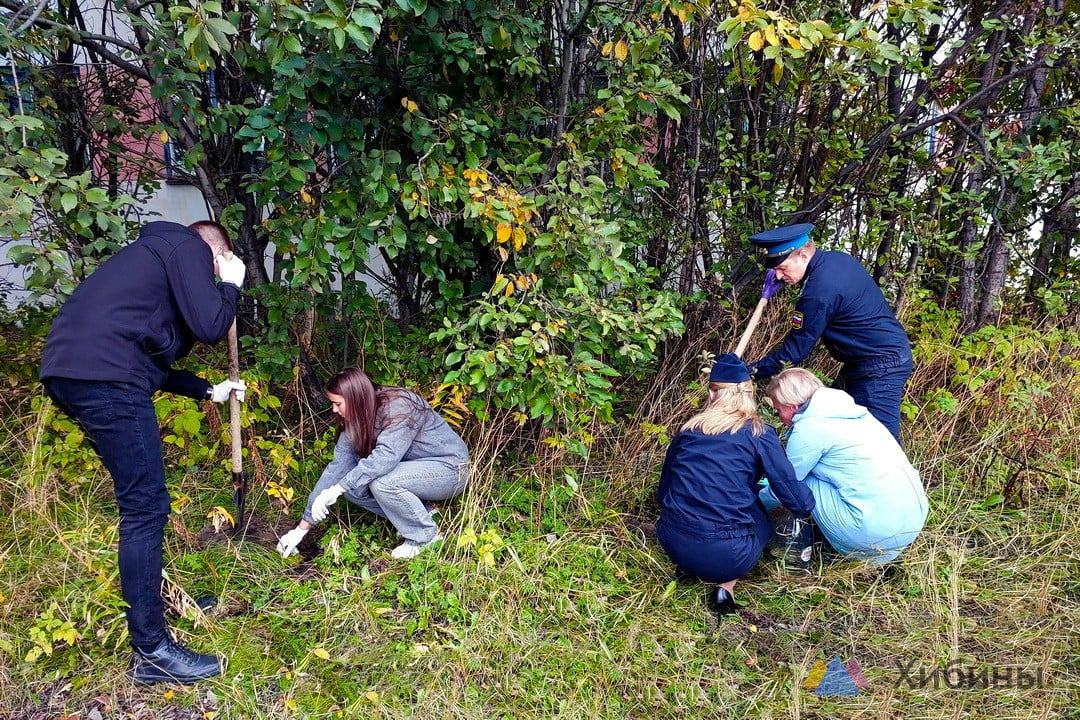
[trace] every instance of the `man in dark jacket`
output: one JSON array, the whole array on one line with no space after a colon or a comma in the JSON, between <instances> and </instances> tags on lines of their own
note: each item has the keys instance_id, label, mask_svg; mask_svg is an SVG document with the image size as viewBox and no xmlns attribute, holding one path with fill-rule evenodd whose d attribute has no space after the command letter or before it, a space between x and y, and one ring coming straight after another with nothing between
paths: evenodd
<instances>
[{"instance_id":1,"label":"man in dark jacket","mask_svg":"<svg viewBox=\"0 0 1080 720\"><path fill-rule=\"evenodd\" d=\"M791 320L791 328L781 347L749 366L756 381L766 380L777 374L785 364L800 365L821 340L832 356L844 364L833 386L847 392L885 426L899 442L900 408L904 388L913 366L909 339L877 285L858 261L847 253L817 250L809 235L813 224L800 224L775 229L752 236L750 240L762 249L767 273L763 296L771 296L782 283L802 286Z\"/></svg>"},{"instance_id":2,"label":"man in dark jacket","mask_svg":"<svg viewBox=\"0 0 1080 720\"><path fill-rule=\"evenodd\" d=\"M146 684L164 681L187 684L221 673L218 657L196 653L173 640L166 627L161 589L164 527L170 510L170 497L166 488L161 439L151 395L159 390L223 403L233 390L243 400L244 383L225 381L213 386L191 372L171 369L172 363L188 354L196 340L213 344L226 335L233 321L245 273L243 261L232 254L227 232L218 223L203 221L188 227L169 222L152 222L144 226L137 240L106 261L74 291L55 317L44 347L40 377L53 403L81 425L111 477L120 514L118 562L133 655L129 673L135 681Z\"/></svg>"}]
</instances>

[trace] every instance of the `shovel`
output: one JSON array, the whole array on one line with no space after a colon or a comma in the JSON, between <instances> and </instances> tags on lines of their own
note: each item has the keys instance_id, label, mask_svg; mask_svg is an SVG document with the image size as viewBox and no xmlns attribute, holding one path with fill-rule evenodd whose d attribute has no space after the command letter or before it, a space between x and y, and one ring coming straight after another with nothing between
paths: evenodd
<instances>
[{"instance_id":1,"label":"shovel","mask_svg":"<svg viewBox=\"0 0 1080 720\"><path fill-rule=\"evenodd\" d=\"M750 319L733 353L741 358L755 329L761 318L768 301L766 297L760 298Z\"/></svg>"},{"instance_id":2,"label":"shovel","mask_svg":"<svg viewBox=\"0 0 1080 720\"><path fill-rule=\"evenodd\" d=\"M240 402L234 389L230 394L230 420L232 463L233 498L236 509L236 528L242 535L246 528L245 509L247 486L247 480L242 463ZM229 378L233 381L239 381L239 368L237 327L234 319L228 333L229 359Z\"/></svg>"},{"instance_id":3,"label":"shovel","mask_svg":"<svg viewBox=\"0 0 1080 720\"><path fill-rule=\"evenodd\" d=\"M748 323L733 353L741 358L756 327L760 320L769 300L779 287L779 283L770 288L770 284L775 282L775 269L770 269L766 274L766 283L762 290L762 294Z\"/></svg>"}]
</instances>

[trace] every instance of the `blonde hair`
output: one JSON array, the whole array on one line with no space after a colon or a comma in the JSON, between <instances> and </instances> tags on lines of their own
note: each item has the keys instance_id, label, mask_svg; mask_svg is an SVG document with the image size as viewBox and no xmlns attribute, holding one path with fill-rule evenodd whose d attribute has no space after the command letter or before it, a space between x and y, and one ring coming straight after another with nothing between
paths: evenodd
<instances>
[{"instance_id":1,"label":"blonde hair","mask_svg":"<svg viewBox=\"0 0 1080 720\"><path fill-rule=\"evenodd\" d=\"M694 416L683 425L682 430L698 430L707 435L715 435L738 432L746 423L751 423L753 435L759 436L765 431L765 425L759 414L752 380L739 383L727 383L713 382L709 384L710 400L706 408Z\"/></svg>"},{"instance_id":2,"label":"blonde hair","mask_svg":"<svg viewBox=\"0 0 1080 720\"><path fill-rule=\"evenodd\" d=\"M811 398L817 390L825 386L812 372L802 368L794 367L783 370L771 380L766 389L765 393L773 402L796 407L800 406Z\"/></svg>"}]
</instances>

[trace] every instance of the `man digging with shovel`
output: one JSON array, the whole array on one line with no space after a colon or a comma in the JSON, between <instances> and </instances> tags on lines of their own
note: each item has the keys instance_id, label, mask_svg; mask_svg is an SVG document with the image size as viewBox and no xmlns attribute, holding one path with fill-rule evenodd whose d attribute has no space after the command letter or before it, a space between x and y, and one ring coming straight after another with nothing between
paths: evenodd
<instances>
[{"instance_id":1,"label":"man digging with shovel","mask_svg":"<svg viewBox=\"0 0 1080 720\"><path fill-rule=\"evenodd\" d=\"M799 224L775 229L749 237L759 249L767 269L763 297L770 297L783 284L801 286L801 292L791 319L791 329L779 348L749 366L751 373L759 383L776 375L784 364L800 365L821 339L832 356L844 364L832 387L844 390L884 425L899 442L900 408L904 387L912 371L912 356L908 337L874 280L856 259L844 252L817 250L809 235L814 228L813 224Z\"/></svg>"},{"instance_id":2,"label":"man digging with shovel","mask_svg":"<svg viewBox=\"0 0 1080 720\"><path fill-rule=\"evenodd\" d=\"M225 336L233 322L245 274L244 261L232 254L229 236L220 224L203 220L188 227L169 222L152 222L144 226L137 240L119 251L79 285L54 319L44 348L40 377L55 405L80 424L114 482L114 491L120 514L118 562L133 655L128 674L138 683L170 682L187 684L220 674L221 665L217 656L197 653L174 641L166 628L161 590L164 527L170 511L170 497L166 488L161 441L152 396L158 390L222 403L234 395L241 401L246 387L242 381L228 380L213 385L190 372L171 369L172 363L188 354L196 340L213 344Z\"/></svg>"}]
</instances>

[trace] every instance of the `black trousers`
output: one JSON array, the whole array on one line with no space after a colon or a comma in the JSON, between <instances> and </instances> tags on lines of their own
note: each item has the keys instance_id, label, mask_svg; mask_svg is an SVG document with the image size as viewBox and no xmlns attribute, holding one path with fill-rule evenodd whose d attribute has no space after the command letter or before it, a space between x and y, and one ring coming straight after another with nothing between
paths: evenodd
<instances>
[{"instance_id":1,"label":"black trousers","mask_svg":"<svg viewBox=\"0 0 1080 720\"><path fill-rule=\"evenodd\" d=\"M161 591L164 529L170 510L170 497L166 488L160 432L151 396L137 386L125 383L89 381L48 377L44 382L46 390L56 405L83 428L113 480L114 494L120 513L118 558L122 597L128 605L126 616L132 645L142 649L152 649L167 635Z\"/></svg>"}]
</instances>

